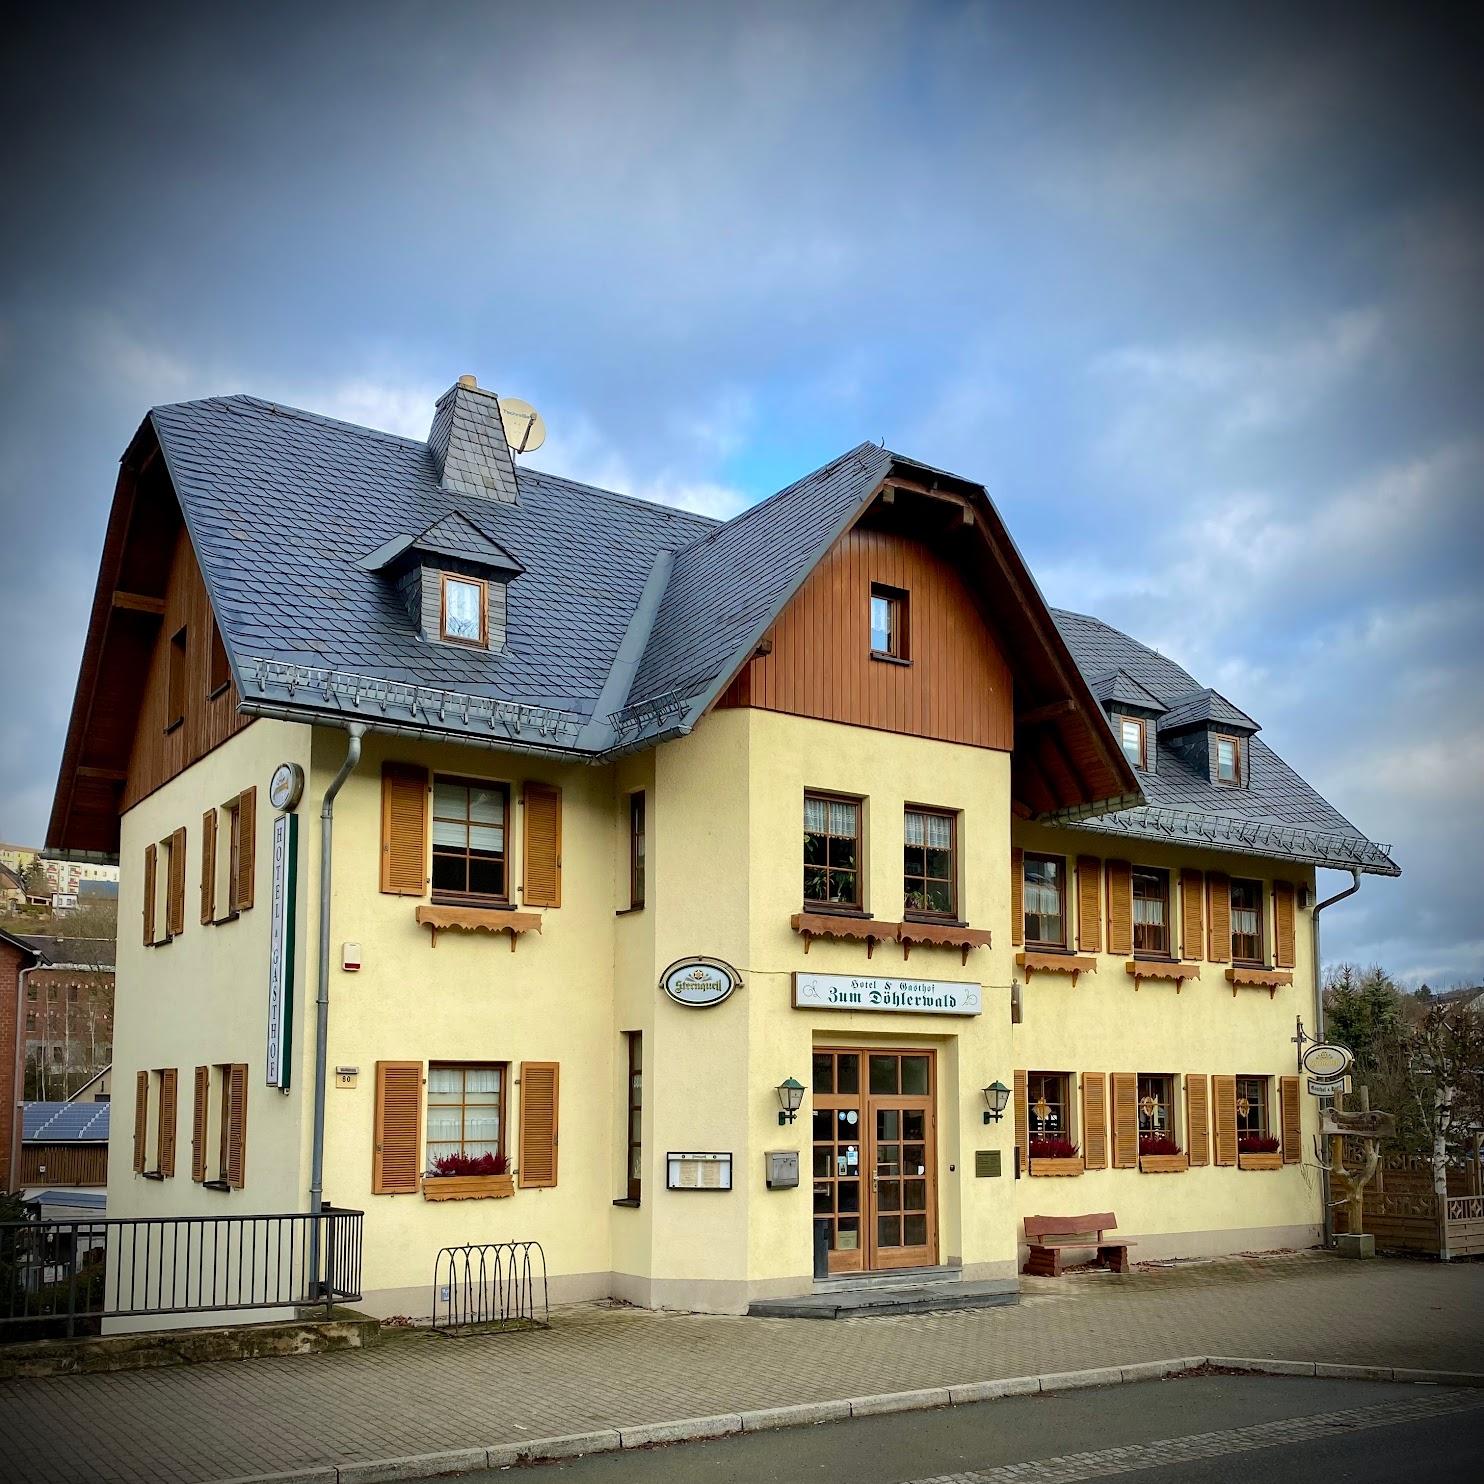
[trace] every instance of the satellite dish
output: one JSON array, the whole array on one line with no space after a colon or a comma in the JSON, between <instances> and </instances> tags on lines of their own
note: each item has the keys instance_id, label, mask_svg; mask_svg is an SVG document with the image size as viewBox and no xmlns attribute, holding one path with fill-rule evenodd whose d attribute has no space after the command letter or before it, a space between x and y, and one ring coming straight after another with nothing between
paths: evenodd
<instances>
[{"instance_id":1,"label":"satellite dish","mask_svg":"<svg viewBox=\"0 0 1484 1484\"><path fill-rule=\"evenodd\" d=\"M545 425L539 413L528 403L520 399L501 397L498 404L507 441L512 453L519 454L534 451L543 445L546 434Z\"/></svg>"}]
</instances>

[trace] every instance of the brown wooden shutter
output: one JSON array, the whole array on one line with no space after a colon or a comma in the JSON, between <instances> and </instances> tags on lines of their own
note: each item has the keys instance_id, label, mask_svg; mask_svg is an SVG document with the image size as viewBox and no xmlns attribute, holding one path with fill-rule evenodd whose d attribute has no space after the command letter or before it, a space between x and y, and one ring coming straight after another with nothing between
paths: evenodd
<instances>
[{"instance_id":1,"label":"brown wooden shutter","mask_svg":"<svg viewBox=\"0 0 1484 1484\"><path fill-rule=\"evenodd\" d=\"M1089 1170L1106 1168L1107 1162L1106 1097L1105 1073L1082 1073L1082 1144L1084 1167Z\"/></svg>"},{"instance_id":2,"label":"brown wooden shutter","mask_svg":"<svg viewBox=\"0 0 1484 1484\"><path fill-rule=\"evenodd\" d=\"M243 790L238 799L238 849L236 898L232 905L238 913L253 908L255 896L256 816L256 788Z\"/></svg>"},{"instance_id":3,"label":"brown wooden shutter","mask_svg":"<svg viewBox=\"0 0 1484 1484\"><path fill-rule=\"evenodd\" d=\"M1131 954L1133 950L1131 863L1120 860L1108 860L1105 867L1107 882L1107 948L1110 953Z\"/></svg>"},{"instance_id":4,"label":"brown wooden shutter","mask_svg":"<svg viewBox=\"0 0 1484 1484\"><path fill-rule=\"evenodd\" d=\"M379 1061L377 1065L372 1187L374 1194L415 1193L419 1187L420 1165L420 1125L423 1094L423 1063L410 1061Z\"/></svg>"},{"instance_id":5,"label":"brown wooden shutter","mask_svg":"<svg viewBox=\"0 0 1484 1484\"><path fill-rule=\"evenodd\" d=\"M184 932L185 922L186 844L186 830L182 827L172 833L170 840L167 911L167 932L172 938Z\"/></svg>"},{"instance_id":6,"label":"brown wooden shutter","mask_svg":"<svg viewBox=\"0 0 1484 1484\"><path fill-rule=\"evenodd\" d=\"M228 1087L226 1110L226 1166L222 1176L228 1186L234 1189L242 1189L245 1182L245 1147L248 1091L248 1068L246 1064L233 1064L227 1069Z\"/></svg>"},{"instance_id":7,"label":"brown wooden shutter","mask_svg":"<svg viewBox=\"0 0 1484 1484\"><path fill-rule=\"evenodd\" d=\"M1230 880L1224 873L1212 872L1207 875L1207 920L1209 937L1208 958L1214 962L1229 962L1231 951L1230 902Z\"/></svg>"},{"instance_id":8,"label":"brown wooden shutter","mask_svg":"<svg viewBox=\"0 0 1484 1484\"><path fill-rule=\"evenodd\" d=\"M192 1127L192 1179L198 1183L206 1179L207 1151L206 1152L210 1074L210 1066L196 1066L194 1073L194 1093Z\"/></svg>"},{"instance_id":9,"label":"brown wooden shutter","mask_svg":"<svg viewBox=\"0 0 1484 1484\"><path fill-rule=\"evenodd\" d=\"M209 925L215 921L215 874L217 839L217 811L213 808L204 812L202 824L202 850L200 920L203 925Z\"/></svg>"},{"instance_id":10,"label":"brown wooden shutter","mask_svg":"<svg viewBox=\"0 0 1484 1484\"><path fill-rule=\"evenodd\" d=\"M157 848L154 844L148 844L144 851L143 916L143 945L152 946L155 941Z\"/></svg>"},{"instance_id":11,"label":"brown wooden shutter","mask_svg":"<svg viewBox=\"0 0 1484 1484\"><path fill-rule=\"evenodd\" d=\"M1274 937L1276 966L1280 968L1291 968L1295 966L1295 889L1292 883L1285 881L1273 881L1273 892L1275 929Z\"/></svg>"},{"instance_id":12,"label":"brown wooden shutter","mask_svg":"<svg viewBox=\"0 0 1484 1484\"><path fill-rule=\"evenodd\" d=\"M524 1187L553 1187L557 1184L558 1162L558 1116L559 1064L555 1062L524 1062L520 1064L519 1135L519 1186Z\"/></svg>"},{"instance_id":13,"label":"brown wooden shutter","mask_svg":"<svg viewBox=\"0 0 1484 1484\"><path fill-rule=\"evenodd\" d=\"M562 832L561 789L543 783L527 781L523 789L524 815L524 882L523 899L526 904L556 908L561 905L561 864Z\"/></svg>"},{"instance_id":14,"label":"brown wooden shutter","mask_svg":"<svg viewBox=\"0 0 1484 1484\"><path fill-rule=\"evenodd\" d=\"M1218 1075L1211 1077L1214 1132L1214 1163L1219 1166L1237 1164L1237 1140L1235 1075Z\"/></svg>"},{"instance_id":15,"label":"brown wooden shutter","mask_svg":"<svg viewBox=\"0 0 1484 1484\"><path fill-rule=\"evenodd\" d=\"M177 1094L177 1068L168 1068L161 1071L161 1092L158 1135L158 1170L164 1177L174 1177L176 1144Z\"/></svg>"},{"instance_id":16,"label":"brown wooden shutter","mask_svg":"<svg viewBox=\"0 0 1484 1484\"><path fill-rule=\"evenodd\" d=\"M1024 936L1024 853L1021 847L1012 847L1011 854L1011 939L1012 945L1022 945Z\"/></svg>"},{"instance_id":17,"label":"brown wooden shutter","mask_svg":"<svg viewBox=\"0 0 1484 1484\"><path fill-rule=\"evenodd\" d=\"M396 762L385 762L382 768L382 854L380 891L390 894L422 896L427 888L428 852L427 831L428 817L428 774L424 768Z\"/></svg>"},{"instance_id":18,"label":"brown wooden shutter","mask_svg":"<svg viewBox=\"0 0 1484 1484\"><path fill-rule=\"evenodd\" d=\"M1083 855L1077 858L1078 927L1077 943L1080 951L1096 953L1101 951L1101 862L1099 858Z\"/></svg>"},{"instance_id":19,"label":"brown wooden shutter","mask_svg":"<svg viewBox=\"0 0 1484 1484\"><path fill-rule=\"evenodd\" d=\"M1026 1071L1015 1071L1013 1078L1014 1125L1019 1171L1028 1171L1029 1151L1028 1110L1028 1077Z\"/></svg>"},{"instance_id":20,"label":"brown wooden shutter","mask_svg":"<svg viewBox=\"0 0 1484 1484\"><path fill-rule=\"evenodd\" d=\"M1187 1151L1188 1161L1191 1166L1206 1166L1210 1163L1209 1142L1209 1094L1206 1074L1186 1074L1187 1107Z\"/></svg>"},{"instance_id":21,"label":"brown wooden shutter","mask_svg":"<svg viewBox=\"0 0 1484 1484\"><path fill-rule=\"evenodd\" d=\"M1202 871L1186 868L1180 873L1182 913L1182 958L1193 961L1203 959L1204 955L1202 898L1204 889L1204 880Z\"/></svg>"},{"instance_id":22,"label":"brown wooden shutter","mask_svg":"<svg viewBox=\"0 0 1484 1484\"><path fill-rule=\"evenodd\" d=\"M1302 1158L1302 1132L1300 1079L1296 1076L1284 1076L1279 1078L1282 1134L1282 1162L1286 1164L1300 1163Z\"/></svg>"},{"instance_id":23,"label":"brown wooden shutter","mask_svg":"<svg viewBox=\"0 0 1484 1484\"><path fill-rule=\"evenodd\" d=\"M133 1170L137 1173L143 1173L146 1167L145 1162L148 1113L149 1072L141 1069L136 1075L136 1097L133 1150Z\"/></svg>"},{"instance_id":24,"label":"brown wooden shutter","mask_svg":"<svg viewBox=\"0 0 1484 1484\"><path fill-rule=\"evenodd\" d=\"M1113 1153L1112 1162L1113 1168L1138 1168L1138 1154L1137 1077L1133 1074L1112 1073Z\"/></svg>"}]
</instances>

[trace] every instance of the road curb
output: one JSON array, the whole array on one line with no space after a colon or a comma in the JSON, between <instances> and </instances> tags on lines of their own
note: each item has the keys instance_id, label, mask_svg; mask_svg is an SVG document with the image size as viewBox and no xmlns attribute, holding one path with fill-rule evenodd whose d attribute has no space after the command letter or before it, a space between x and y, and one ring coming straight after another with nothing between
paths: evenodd
<instances>
[{"instance_id":1,"label":"road curb","mask_svg":"<svg viewBox=\"0 0 1484 1484\"><path fill-rule=\"evenodd\" d=\"M384 1481L429 1477L481 1468L495 1469L618 1450L718 1438L743 1433L812 1425L851 1418L969 1405L1000 1398L1142 1382L1175 1376L1206 1366L1247 1374L1389 1381L1484 1388L1484 1373L1475 1373L1262 1358L1194 1356L994 1380L662 1422L639 1424L570 1435L336 1466L324 1465L293 1472L234 1477L215 1484L380 1484Z\"/></svg>"}]
</instances>

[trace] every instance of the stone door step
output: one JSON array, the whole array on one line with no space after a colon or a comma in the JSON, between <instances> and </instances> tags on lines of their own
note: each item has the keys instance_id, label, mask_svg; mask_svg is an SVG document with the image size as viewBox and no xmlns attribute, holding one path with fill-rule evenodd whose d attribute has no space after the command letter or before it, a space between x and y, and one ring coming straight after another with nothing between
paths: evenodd
<instances>
[{"instance_id":1,"label":"stone door step","mask_svg":"<svg viewBox=\"0 0 1484 1484\"><path fill-rule=\"evenodd\" d=\"M981 1282L942 1281L892 1288L857 1288L805 1295L793 1298L757 1301L749 1305L748 1314L754 1317L833 1319L848 1317L922 1313L975 1309L1016 1304L1019 1296L1013 1279Z\"/></svg>"},{"instance_id":2,"label":"stone door step","mask_svg":"<svg viewBox=\"0 0 1484 1484\"><path fill-rule=\"evenodd\" d=\"M962 1278L962 1268L957 1265L941 1265L860 1273L842 1273L814 1280L813 1293L820 1294L870 1289L896 1289L921 1286L930 1283L959 1283Z\"/></svg>"}]
</instances>

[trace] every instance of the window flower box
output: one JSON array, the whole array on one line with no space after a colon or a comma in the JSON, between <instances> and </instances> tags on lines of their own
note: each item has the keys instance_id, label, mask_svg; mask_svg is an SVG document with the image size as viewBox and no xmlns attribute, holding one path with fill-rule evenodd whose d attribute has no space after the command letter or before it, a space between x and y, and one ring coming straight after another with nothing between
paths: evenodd
<instances>
[{"instance_id":1,"label":"window flower box","mask_svg":"<svg viewBox=\"0 0 1484 1484\"><path fill-rule=\"evenodd\" d=\"M423 1180L422 1189L425 1200L434 1201L511 1197L514 1193L514 1176L507 1173L494 1175L429 1175Z\"/></svg>"},{"instance_id":2,"label":"window flower box","mask_svg":"<svg viewBox=\"0 0 1484 1484\"><path fill-rule=\"evenodd\" d=\"M1281 1152L1238 1152L1238 1168L1245 1170L1277 1170L1281 1168L1282 1162Z\"/></svg>"},{"instance_id":3,"label":"window flower box","mask_svg":"<svg viewBox=\"0 0 1484 1484\"><path fill-rule=\"evenodd\" d=\"M1169 1154L1141 1154L1139 1158L1139 1170L1144 1173L1174 1173L1185 1172L1189 1166L1187 1153Z\"/></svg>"},{"instance_id":4,"label":"window flower box","mask_svg":"<svg viewBox=\"0 0 1484 1484\"><path fill-rule=\"evenodd\" d=\"M1050 1157L1040 1158L1032 1157L1029 1162L1029 1175L1036 1176L1070 1177L1079 1175L1084 1172L1084 1163L1080 1155L1068 1157Z\"/></svg>"}]
</instances>

